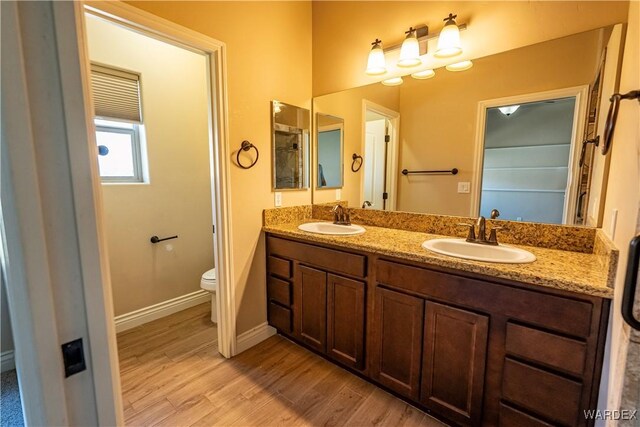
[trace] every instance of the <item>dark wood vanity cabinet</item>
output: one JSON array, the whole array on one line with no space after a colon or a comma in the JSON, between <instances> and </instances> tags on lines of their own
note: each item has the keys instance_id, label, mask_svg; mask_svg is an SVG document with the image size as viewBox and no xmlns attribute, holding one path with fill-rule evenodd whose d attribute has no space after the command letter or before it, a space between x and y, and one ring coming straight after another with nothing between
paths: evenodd
<instances>
[{"instance_id":1,"label":"dark wood vanity cabinet","mask_svg":"<svg viewBox=\"0 0 640 427\"><path fill-rule=\"evenodd\" d=\"M585 419L582 411L596 406L610 301L600 298L533 286L366 254L362 254L276 237L267 237L269 323L281 333L359 373L418 406L455 425L524 426L591 426L594 421Z\"/></svg>"}]
</instances>

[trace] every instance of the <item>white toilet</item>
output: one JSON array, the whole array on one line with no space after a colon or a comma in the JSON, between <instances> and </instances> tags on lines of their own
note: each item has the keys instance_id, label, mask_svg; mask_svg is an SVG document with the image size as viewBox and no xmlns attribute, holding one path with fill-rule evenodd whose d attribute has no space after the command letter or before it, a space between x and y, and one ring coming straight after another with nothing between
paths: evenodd
<instances>
[{"instance_id":1,"label":"white toilet","mask_svg":"<svg viewBox=\"0 0 640 427\"><path fill-rule=\"evenodd\" d=\"M211 321L217 324L218 320L217 314L216 297L217 286L216 273L216 269L214 268L205 272L202 276L200 284L201 288L211 293L212 298L211 311Z\"/></svg>"}]
</instances>

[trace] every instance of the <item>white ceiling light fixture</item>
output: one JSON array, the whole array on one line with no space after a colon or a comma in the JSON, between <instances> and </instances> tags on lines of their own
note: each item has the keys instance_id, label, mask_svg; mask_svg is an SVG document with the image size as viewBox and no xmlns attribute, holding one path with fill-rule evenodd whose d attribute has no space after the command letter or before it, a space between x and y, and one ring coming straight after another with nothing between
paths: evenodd
<instances>
[{"instance_id":1,"label":"white ceiling light fixture","mask_svg":"<svg viewBox=\"0 0 640 427\"><path fill-rule=\"evenodd\" d=\"M506 116L509 116L514 113L519 109L520 105L511 105L513 106L498 107L499 111Z\"/></svg>"},{"instance_id":2,"label":"white ceiling light fixture","mask_svg":"<svg viewBox=\"0 0 640 427\"><path fill-rule=\"evenodd\" d=\"M471 60L466 60L456 63L447 65L445 68L449 71L457 72L460 71L464 71L469 69L472 68L473 64Z\"/></svg>"},{"instance_id":3,"label":"white ceiling light fixture","mask_svg":"<svg viewBox=\"0 0 640 427\"><path fill-rule=\"evenodd\" d=\"M416 29L411 26L408 31L405 32L407 35L401 46L400 55L397 65L406 68L418 66L422 64L420 57L420 49Z\"/></svg>"},{"instance_id":4,"label":"white ceiling light fixture","mask_svg":"<svg viewBox=\"0 0 640 427\"><path fill-rule=\"evenodd\" d=\"M460 31L455 19L457 16L450 13L448 17L444 19L445 25L439 35L438 39L437 48L434 56L441 58L453 57L462 53L462 47L460 39Z\"/></svg>"},{"instance_id":5,"label":"white ceiling light fixture","mask_svg":"<svg viewBox=\"0 0 640 427\"><path fill-rule=\"evenodd\" d=\"M381 83L386 86L398 86L402 84L404 82L403 81L402 77L392 77L394 78L387 79L382 81Z\"/></svg>"},{"instance_id":6,"label":"white ceiling light fixture","mask_svg":"<svg viewBox=\"0 0 640 427\"><path fill-rule=\"evenodd\" d=\"M376 39L372 44L373 47L369 53L367 66L366 70L366 74L371 75L380 75L386 73L386 61L384 52L382 46L382 40Z\"/></svg>"},{"instance_id":7,"label":"white ceiling light fixture","mask_svg":"<svg viewBox=\"0 0 640 427\"><path fill-rule=\"evenodd\" d=\"M435 76L435 72L431 69L421 71L411 74L411 78L412 77L416 79L427 79L431 78Z\"/></svg>"}]
</instances>

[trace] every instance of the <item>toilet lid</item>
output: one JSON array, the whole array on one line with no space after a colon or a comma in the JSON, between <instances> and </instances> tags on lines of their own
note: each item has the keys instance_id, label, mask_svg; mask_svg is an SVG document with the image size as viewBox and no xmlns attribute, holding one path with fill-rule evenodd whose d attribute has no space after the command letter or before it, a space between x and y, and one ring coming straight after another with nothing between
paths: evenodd
<instances>
[{"instance_id":1,"label":"toilet lid","mask_svg":"<svg viewBox=\"0 0 640 427\"><path fill-rule=\"evenodd\" d=\"M214 268L209 270L202 275L202 279L210 281L215 281L216 279L216 269Z\"/></svg>"}]
</instances>

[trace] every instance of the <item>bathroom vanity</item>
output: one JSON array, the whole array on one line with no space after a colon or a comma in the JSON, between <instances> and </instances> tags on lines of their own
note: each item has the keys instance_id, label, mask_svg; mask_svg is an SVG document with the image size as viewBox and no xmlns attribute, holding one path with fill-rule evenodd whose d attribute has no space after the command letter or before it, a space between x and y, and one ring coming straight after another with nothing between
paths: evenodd
<instances>
[{"instance_id":1,"label":"bathroom vanity","mask_svg":"<svg viewBox=\"0 0 640 427\"><path fill-rule=\"evenodd\" d=\"M606 287L607 276L595 264L597 255L536 248L537 263L511 266L458 260L434 254L419 246L426 233L366 226L367 232L360 236L341 237L313 235L296 230L295 224L266 226L268 306L268 322L282 334L450 423L458 425L543 426L548 425L590 425L581 411L596 407L609 310L611 289Z\"/></svg>"}]
</instances>

